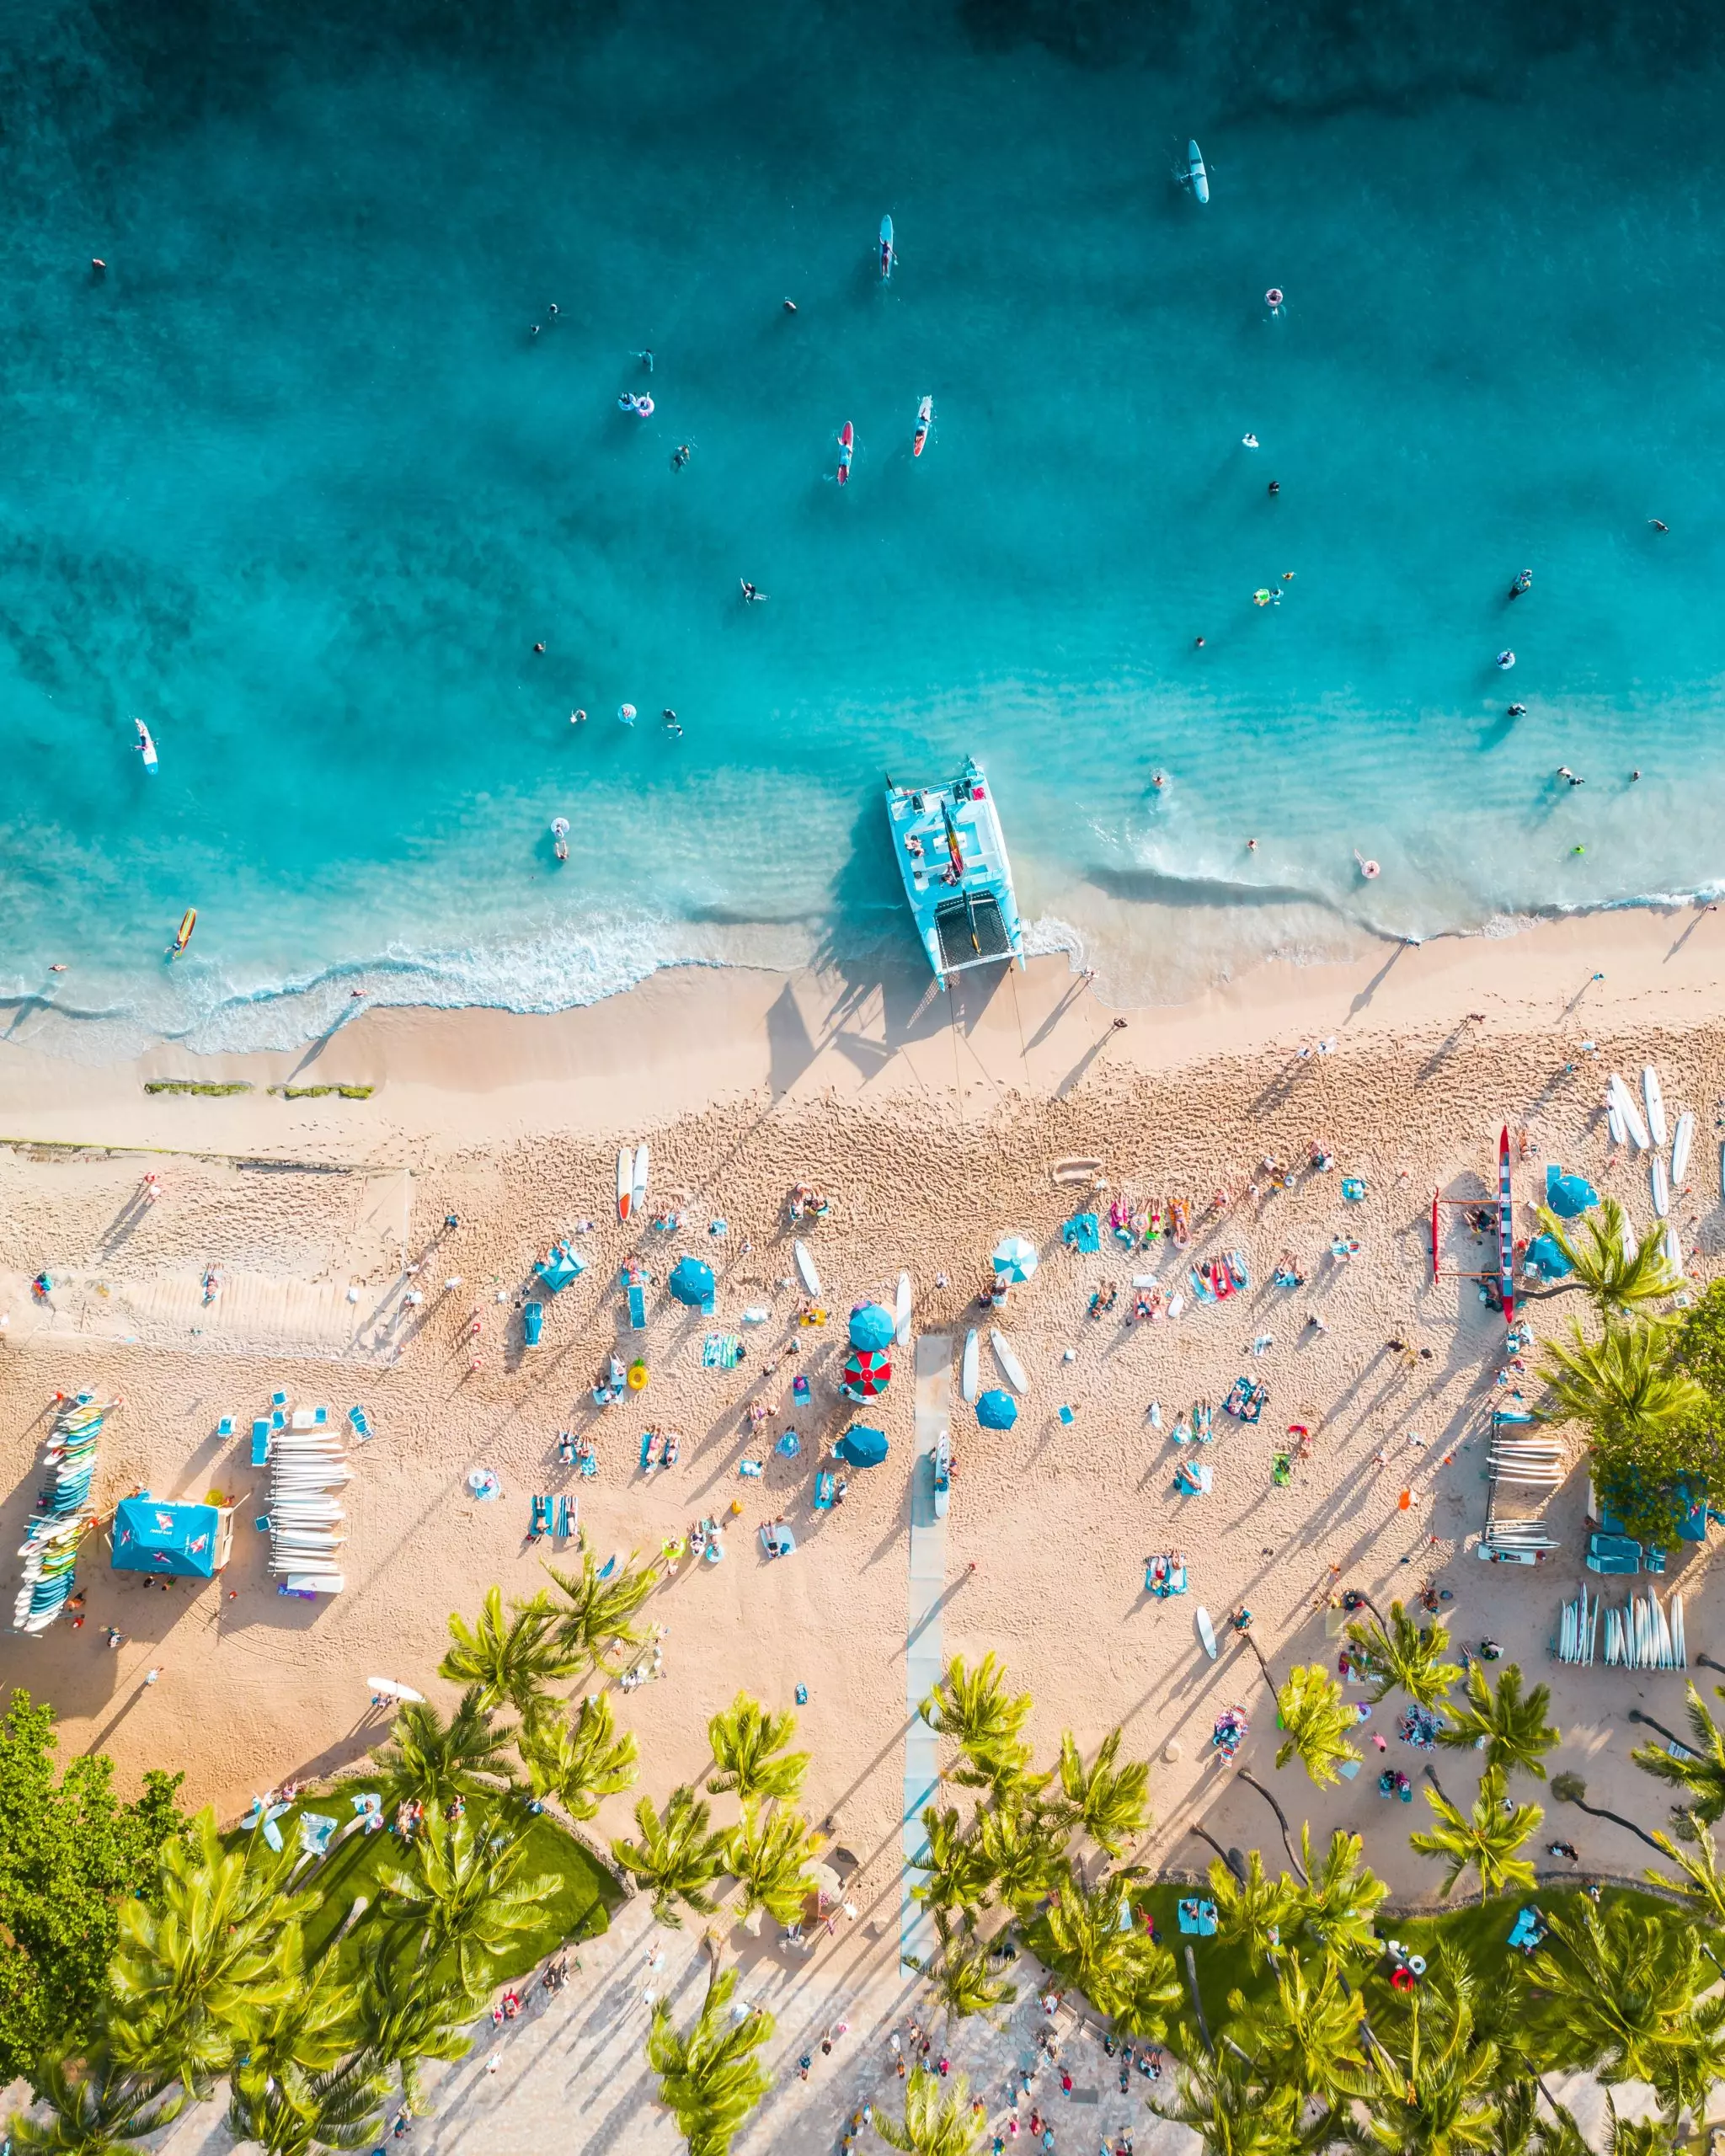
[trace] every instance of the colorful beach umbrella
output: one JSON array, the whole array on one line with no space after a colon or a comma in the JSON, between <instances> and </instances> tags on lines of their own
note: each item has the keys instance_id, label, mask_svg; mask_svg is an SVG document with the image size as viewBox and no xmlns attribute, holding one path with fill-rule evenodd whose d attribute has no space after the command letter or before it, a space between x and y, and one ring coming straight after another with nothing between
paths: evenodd
<instances>
[{"instance_id":1,"label":"colorful beach umbrella","mask_svg":"<svg viewBox=\"0 0 1725 2156\"><path fill-rule=\"evenodd\" d=\"M861 1350L883 1350L889 1348L895 1342L895 1320L894 1314L880 1305L871 1303L853 1309L849 1320L848 1332L851 1347Z\"/></svg>"},{"instance_id":2,"label":"colorful beach umbrella","mask_svg":"<svg viewBox=\"0 0 1725 2156\"><path fill-rule=\"evenodd\" d=\"M984 1391L976 1401L976 1417L983 1428L997 1430L1008 1429L1015 1424L1019 1412L1017 1400L1009 1391L996 1388Z\"/></svg>"},{"instance_id":3,"label":"colorful beach umbrella","mask_svg":"<svg viewBox=\"0 0 1725 2156\"><path fill-rule=\"evenodd\" d=\"M993 1270L1010 1284L1026 1281L1037 1269L1039 1257L1035 1246L1023 1236L1015 1235L1005 1237L992 1254Z\"/></svg>"},{"instance_id":4,"label":"colorful beach umbrella","mask_svg":"<svg viewBox=\"0 0 1725 2156\"><path fill-rule=\"evenodd\" d=\"M710 1264L687 1254L680 1258L671 1272L668 1283L670 1293L676 1300L692 1308L711 1310L715 1290L715 1277Z\"/></svg>"},{"instance_id":5,"label":"colorful beach umbrella","mask_svg":"<svg viewBox=\"0 0 1725 2156\"><path fill-rule=\"evenodd\" d=\"M884 1350L852 1348L843 1363L841 1390L846 1396L860 1400L875 1397L885 1390L892 1377L891 1356Z\"/></svg>"}]
</instances>

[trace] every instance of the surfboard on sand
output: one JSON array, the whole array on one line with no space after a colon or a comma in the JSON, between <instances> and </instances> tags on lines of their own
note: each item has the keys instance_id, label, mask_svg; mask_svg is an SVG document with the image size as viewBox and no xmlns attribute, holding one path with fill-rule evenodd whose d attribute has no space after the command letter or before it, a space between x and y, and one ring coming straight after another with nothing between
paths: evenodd
<instances>
[{"instance_id":1,"label":"surfboard on sand","mask_svg":"<svg viewBox=\"0 0 1725 2156\"><path fill-rule=\"evenodd\" d=\"M896 1344L907 1347L911 1337L913 1310L912 1283L908 1271L901 1271L898 1280L895 1310Z\"/></svg>"},{"instance_id":2,"label":"surfboard on sand","mask_svg":"<svg viewBox=\"0 0 1725 2156\"><path fill-rule=\"evenodd\" d=\"M619 1220L625 1223L629 1219L632 1209L633 1175L633 1150L624 1146L618 1150L617 1166L617 1206Z\"/></svg>"},{"instance_id":3,"label":"surfboard on sand","mask_svg":"<svg viewBox=\"0 0 1725 2156\"><path fill-rule=\"evenodd\" d=\"M1685 1111L1679 1117L1674 1131L1670 1173L1672 1186L1680 1188L1688 1169L1696 1125L1696 1118L1692 1112Z\"/></svg>"},{"instance_id":4,"label":"surfboard on sand","mask_svg":"<svg viewBox=\"0 0 1725 2156\"><path fill-rule=\"evenodd\" d=\"M1669 1213L1669 1188L1665 1162L1662 1154L1655 1152L1652 1157L1650 1166L1650 1179L1653 1206L1656 1215L1663 1219Z\"/></svg>"},{"instance_id":5,"label":"surfboard on sand","mask_svg":"<svg viewBox=\"0 0 1725 2156\"><path fill-rule=\"evenodd\" d=\"M1210 1614L1205 1608L1199 1606L1194 1612L1194 1619L1199 1639L1209 1658L1214 1661L1217 1656L1217 1643Z\"/></svg>"},{"instance_id":6,"label":"surfboard on sand","mask_svg":"<svg viewBox=\"0 0 1725 2156\"><path fill-rule=\"evenodd\" d=\"M649 1146L644 1142L635 1150L632 1182L632 1214L644 1213L648 1192L650 1163Z\"/></svg>"},{"instance_id":7,"label":"surfboard on sand","mask_svg":"<svg viewBox=\"0 0 1725 2156\"><path fill-rule=\"evenodd\" d=\"M1014 1390L1021 1395L1028 1393L1028 1380L1022 1364L1011 1345L998 1329L991 1329L991 1342L1000 1369Z\"/></svg>"},{"instance_id":8,"label":"surfboard on sand","mask_svg":"<svg viewBox=\"0 0 1725 2156\"><path fill-rule=\"evenodd\" d=\"M1647 1124L1653 1146L1663 1149L1667 1140L1667 1128L1662 1087L1655 1068L1651 1064L1644 1067L1642 1076L1642 1089L1647 1113Z\"/></svg>"},{"instance_id":9,"label":"surfboard on sand","mask_svg":"<svg viewBox=\"0 0 1725 2156\"><path fill-rule=\"evenodd\" d=\"M1619 1074L1613 1072L1608 1082L1608 1091L1615 1099L1620 1117L1631 1139L1639 1150L1648 1150L1651 1141L1640 1107L1625 1081Z\"/></svg>"},{"instance_id":10,"label":"surfboard on sand","mask_svg":"<svg viewBox=\"0 0 1725 2156\"><path fill-rule=\"evenodd\" d=\"M979 1389L979 1341L976 1331L972 1329L968 1331L963 1352L961 1368L961 1395L966 1403L974 1403Z\"/></svg>"},{"instance_id":11,"label":"surfboard on sand","mask_svg":"<svg viewBox=\"0 0 1725 2156\"><path fill-rule=\"evenodd\" d=\"M799 1238L793 1244L797 1270L806 1293L810 1296L818 1297L821 1293L820 1279L813 1258L805 1244Z\"/></svg>"}]
</instances>

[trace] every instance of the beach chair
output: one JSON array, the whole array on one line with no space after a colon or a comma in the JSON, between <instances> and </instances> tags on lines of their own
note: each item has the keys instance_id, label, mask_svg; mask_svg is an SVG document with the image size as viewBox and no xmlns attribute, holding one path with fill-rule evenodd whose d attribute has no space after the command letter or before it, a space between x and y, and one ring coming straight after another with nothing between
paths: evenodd
<instances>
[{"instance_id":1,"label":"beach chair","mask_svg":"<svg viewBox=\"0 0 1725 2156\"><path fill-rule=\"evenodd\" d=\"M216 1426L216 1434L218 1438L230 1438L235 1434L235 1418L229 1415L220 1417Z\"/></svg>"},{"instance_id":2,"label":"beach chair","mask_svg":"<svg viewBox=\"0 0 1725 2156\"><path fill-rule=\"evenodd\" d=\"M1663 1575L1666 1568L1666 1553L1663 1548L1648 1545L1644 1549L1643 1558L1644 1569L1650 1574Z\"/></svg>"},{"instance_id":3,"label":"beach chair","mask_svg":"<svg viewBox=\"0 0 1725 2156\"><path fill-rule=\"evenodd\" d=\"M530 1529L530 1538L536 1538L550 1534L552 1525L552 1502L550 1496L534 1496L531 1501L531 1524Z\"/></svg>"},{"instance_id":4,"label":"beach chair","mask_svg":"<svg viewBox=\"0 0 1725 2156\"><path fill-rule=\"evenodd\" d=\"M523 1339L525 1346L530 1348L538 1345L542 1336L543 1318L543 1305L536 1299L528 1301L523 1308Z\"/></svg>"},{"instance_id":5,"label":"beach chair","mask_svg":"<svg viewBox=\"0 0 1725 2156\"><path fill-rule=\"evenodd\" d=\"M557 1540L567 1542L574 1530L574 1524L578 1516L578 1502L573 1506L570 1498L567 1494L560 1494L558 1499L555 1534Z\"/></svg>"},{"instance_id":6,"label":"beach chair","mask_svg":"<svg viewBox=\"0 0 1725 2156\"><path fill-rule=\"evenodd\" d=\"M369 1439L373 1434L366 1411L363 1406L356 1405L348 1410L347 1418L358 1438L362 1440Z\"/></svg>"},{"instance_id":7,"label":"beach chair","mask_svg":"<svg viewBox=\"0 0 1725 2156\"><path fill-rule=\"evenodd\" d=\"M253 1422L251 1437L250 1465L254 1468L261 1468L268 1465L272 1433L270 1420L260 1418Z\"/></svg>"},{"instance_id":8,"label":"beach chair","mask_svg":"<svg viewBox=\"0 0 1725 2156\"><path fill-rule=\"evenodd\" d=\"M631 1285L628 1290L628 1301L629 1327L632 1331L639 1331L647 1328L644 1289L638 1285Z\"/></svg>"},{"instance_id":9,"label":"beach chair","mask_svg":"<svg viewBox=\"0 0 1725 2156\"><path fill-rule=\"evenodd\" d=\"M288 1399L288 1394L284 1390L275 1390L271 1395L271 1406L278 1409L286 1407Z\"/></svg>"},{"instance_id":10,"label":"beach chair","mask_svg":"<svg viewBox=\"0 0 1725 2156\"><path fill-rule=\"evenodd\" d=\"M1642 1547L1639 1543L1624 1535L1596 1533L1590 1536L1589 1552L1585 1561L1587 1568L1602 1575L1634 1575L1641 1570Z\"/></svg>"},{"instance_id":11,"label":"beach chair","mask_svg":"<svg viewBox=\"0 0 1725 2156\"><path fill-rule=\"evenodd\" d=\"M1076 1410L1069 1404L1063 1404L1057 1410L1058 1419L1063 1425L1071 1426L1076 1420Z\"/></svg>"},{"instance_id":12,"label":"beach chair","mask_svg":"<svg viewBox=\"0 0 1725 2156\"><path fill-rule=\"evenodd\" d=\"M812 1502L814 1510L825 1511L832 1509L836 1489L836 1476L830 1471L822 1470L816 1476Z\"/></svg>"}]
</instances>

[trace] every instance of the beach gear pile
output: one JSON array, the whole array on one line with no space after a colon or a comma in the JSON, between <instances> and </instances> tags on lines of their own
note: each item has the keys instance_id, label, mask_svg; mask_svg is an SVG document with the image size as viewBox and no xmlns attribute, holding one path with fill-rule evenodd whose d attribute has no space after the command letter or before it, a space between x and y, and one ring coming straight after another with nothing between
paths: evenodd
<instances>
[{"instance_id":1,"label":"beach gear pile","mask_svg":"<svg viewBox=\"0 0 1725 2156\"><path fill-rule=\"evenodd\" d=\"M1415 1704L1402 1718L1397 1726L1397 1733L1405 1741L1419 1748L1429 1750L1434 1748L1439 1731L1444 1725L1443 1717L1428 1709Z\"/></svg>"},{"instance_id":2,"label":"beach gear pile","mask_svg":"<svg viewBox=\"0 0 1725 2156\"><path fill-rule=\"evenodd\" d=\"M1215 1724L1211 1740L1214 1748L1226 1762L1233 1760L1249 1731L1249 1721L1244 1708L1231 1706L1225 1709Z\"/></svg>"},{"instance_id":3,"label":"beach gear pile","mask_svg":"<svg viewBox=\"0 0 1725 2156\"><path fill-rule=\"evenodd\" d=\"M98 1442L106 1414L117 1401L101 1407L88 1393L63 1401L43 1448L44 1482L26 1524L21 1584L14 1603L13 1630L33 1633L44 1630L59 1616L73 1591L77 1548L96 1518L88 1501L97 1460Z\"/></svg>"},{"instance_id":4,"label":"beach gear pile","mask_svg":"<svg viewBox=\"0 0 1725 2156\"><path fill-rule=\"evenodd\" d=\"M339 1428L329 1427L326 1409L298 1409L287 1417L285 1395L276 1395L273 1407L269 1449L271 1479L268 1524L270 1538L270 1572L278 1578L278 1593L302 1597L342 1593L345 1584L338 1551L347 1538L340 1530L344 1518L339 1492L353 1476Z\"/></svg>"}]
</instances>

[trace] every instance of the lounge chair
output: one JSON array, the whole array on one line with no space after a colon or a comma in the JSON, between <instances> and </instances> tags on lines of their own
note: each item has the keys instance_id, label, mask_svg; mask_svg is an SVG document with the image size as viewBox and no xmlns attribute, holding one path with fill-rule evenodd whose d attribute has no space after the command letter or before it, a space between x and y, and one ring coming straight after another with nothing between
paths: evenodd
<instances>
[{"instance_id":1,"label":"lounge chair","mask_svg":"<svg viewBox=\"0 0 1725 2156\"><path fill-rule=\"evenodd\" d=\"M357 1437L362 1440L369 1439L373 1433L366 1410L362 1406L356 1405L350 1408L347 1417Z\"/></svg>"},{"instance_id":2,"label":"lounge chair","mask_svg":"<svg viewBox=\"0 0 1725 2156\"><path fill-rule=\"evenodd\" d=\"M268 1465L270 1448L271 1429L269 1420L260 1418L252 1422L250 1465L254 1468L260 1468Z\"/></svg>"},{"instance_id":3,"label":"lounge chair","mask_svg":"<svg viewBox=\"0 0 1725 2156\"><path fill-rule=\"evenodd\" d=\"M578 1507L572 1506L571 1498L566 1494L559 1494L557 1502L555 1535L559 1541L567 1541L574 1530L574 1524L578 1516Z\"/></svg>"},{"instance_id":4,"label":"lounge chair","mask_svg":"<svg viewBox=\"0 0 1725 2156\"><path fill-rule=\"evenodd\" d=\"M638 1285L631 1285L628 1289L628 1305L630 1330L637 1331L645 1330L647 1322L644 1293L644 1289Z\"/></svg>"},{"instance_id":5,"label":"lounge chair","mask_svg":"<svg viewBox=\"0 0 1725 2156\"><path fill-rule=\"evenodd\" d=\"M235 1419L232 1415L222 1417L218 1421L216 1433L218 1438L230 1438L235 1434Z\"/></svg>"},{"instance_id":6,"label":"lounge chair","mask_svg":"<svg viewBox=\"0 0 1725 2156\"><path fill-rule=\"evenodd\" d=\"M537 1299L527 1301L523 1309L523 1335L524 1345L531 1348L539 1344L542 1331L543 1305Z\"/></svg>"},{"instance_id":7,"label":"lounge chair","mask_svg":"<svg viewBox=\"0 0 1725 2156\"><path fill-rule=\"evenodd\" d=\"M1642 1545L1626 1536L1594 1533L1590 1538L1586 1563L1587 1568L1602 1575L1634 1575L1641 1570Z\"/></svg>"}]
</instances>

